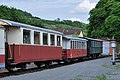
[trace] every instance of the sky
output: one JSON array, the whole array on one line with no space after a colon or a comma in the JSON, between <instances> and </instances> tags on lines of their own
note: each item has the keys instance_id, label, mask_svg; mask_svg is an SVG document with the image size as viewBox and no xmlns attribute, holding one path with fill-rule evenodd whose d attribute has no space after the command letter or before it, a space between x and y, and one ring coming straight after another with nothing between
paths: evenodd
<instances>
[{"instance_id":1,"label":"sky","mask_svg":"<svg viewBox=\"0 0 120 80\"><path fill-rule=\"evenodd\" d=\"M52 20L56 20L54 19L60 18L62 20L66 20L79 21L83 22L88 23L89 11L93 8L94 8L97 3L100 0L1 0L0 3L0 5L5 5L17 8L18 9L22 9L20 10L26 11L30 13L34 16L39 17L43 19Z\"/></svg>"}]
</instances>

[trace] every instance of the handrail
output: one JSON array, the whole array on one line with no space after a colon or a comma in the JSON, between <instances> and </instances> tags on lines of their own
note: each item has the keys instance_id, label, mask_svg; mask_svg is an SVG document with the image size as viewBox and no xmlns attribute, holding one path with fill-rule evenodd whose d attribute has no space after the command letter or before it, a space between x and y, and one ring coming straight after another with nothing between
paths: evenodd
<instances>
[{"instance_id":1,"label":"handrail","mask_svg":"<svg viewBox=\"0 0 120 80\"><path fill-rule=\"evenodd\" d=\"M9 46L8 44L9 48L10 58L12 58L12 52L10 44Z\"/></svg>"},{"instance_id":2,"label":"handrail","mask_svg":"<svg viewBox=\"0 0 120 80\"><path fill-rule=\"evenodd\" d=\"M20 53L21 47L20 49L20 44L18 45L19 47L19 55L20 57Z\"/></svg>"}]
</instances>

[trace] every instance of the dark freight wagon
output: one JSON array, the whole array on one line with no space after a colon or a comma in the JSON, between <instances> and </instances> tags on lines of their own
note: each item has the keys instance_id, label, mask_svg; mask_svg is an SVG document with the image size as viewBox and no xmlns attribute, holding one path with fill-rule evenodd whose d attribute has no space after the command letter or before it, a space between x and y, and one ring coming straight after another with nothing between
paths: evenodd
<instances>
[{"instance_id":1,"label":"dark freight wagon","mask_svg":"<svg viewBox=\"0 0 120 80\"><path fill-rule=\"evenodd\" d=\"M103 44L104 43L100 40L95 39L91 38L84 38L88 40L87 47L87 52L88 56L95 57L99 56L102 52Z\"/></svg>"}]
</instances>

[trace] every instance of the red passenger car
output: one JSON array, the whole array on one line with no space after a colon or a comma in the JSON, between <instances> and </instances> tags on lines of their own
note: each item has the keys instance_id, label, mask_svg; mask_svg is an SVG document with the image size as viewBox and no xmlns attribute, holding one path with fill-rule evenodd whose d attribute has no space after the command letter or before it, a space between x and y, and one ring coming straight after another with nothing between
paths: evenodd
<instances>
[{"instance_id":1,"label":"red passenger car","mask_svg":"<svg viewBox=\"0 0 120 80\"><path fill-rule=\"evenodd\" d=\"M67 61L71 60L75 59L73 60L77 59L82 58L87 56L87 40L85 39L72 37L66 36L64 36L63 41L63 58Z\"/></svg>"},{"instance_id":2,"label":"red passenger car","mask_svg":"<svg viewBox=\"0 0 120 80\"><path fill-rule=\"evenodd\" d=\"M5 44L4 39L4 27L2 26L0 26L0 68L5 66L4 62L5 64L5 49L4 42Z\"/></svg>"},{"instance_id":3,"label":"red passenger car","mask_svg":"<svg viewBox=\"0 0 120 80\"><path fill-rule=\"evenodd\" d=\"M3 45L2 43L1 48L3 49L1 54L5 55L5 60L0 60L2 61L6 61L2 63L4 63L6 68L9 70L10 70L15 67L26 67L24 66L28 63L34 62L38 67L43 61L45 63L53 61L58 61L62 59L62 36L63 34L59 32L42 28L33 26L20 23L12 21L6 20L4 20L0 19L0 25L4 27L0 29L2 34L0 34L2 41ZM6 50L5 52L3 51ZM5 44L6 42L6 46Z\"/></svg>"}]
</instances>

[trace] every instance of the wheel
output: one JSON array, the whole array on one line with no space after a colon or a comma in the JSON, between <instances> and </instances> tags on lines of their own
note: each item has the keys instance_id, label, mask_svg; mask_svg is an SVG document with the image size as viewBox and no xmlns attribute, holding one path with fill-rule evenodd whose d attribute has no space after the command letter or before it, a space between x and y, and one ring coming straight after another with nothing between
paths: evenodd
<instances>
[{"instance_id":1,"label":"wheel","mask_svg":"<svg viewBox=\"0 0 120 80\"><path fill-rule=\"evenodd\" d=\"M39 69L41 67L41 63L39 62L34 62L34 63Z\"/></svg>"},{"instance_id":2,"label":"wheel","mask_svg":"<svg viewBox=\"0 0 120 80\"><path fill-rule=\"evenodd\" d=\"M22 64L21 67L22 70L25 70L26 68L26 64Z\"/></svg>"},{"instance_id":3,"label":"wheel","mask_svg":"<svg viewBox=\"0 0 120 80\"><path fill-rule=\"evenodd\" d=\"M83 61L83 58L79 58L78 60L79 62Z\"/></svg>"},{"instance_id":4,"label":"wheel","mask_svg":"<svg viewBox=\"0 0 120 80\"><path fill-rule=\"evenodd\" d=\"M51 62L47 61L49 62L45 62L46 69L47 68L50 66Z\"/></svg>"},{"instance_id":5,"label":"wheel","mask_svg":"<svg viewBox=\"0 0 120 80\"><path fill-rule=\"evenodd\" d=\"M9 66L6 67L6 68L9 72L13 72L14 67L9 65Z\"/></svg>"},{"instance_id":6,"label":"wheel","mask_svg":"<svg viewBox=\"0 0 120 80\"><path fill-rule=\"evenodd\" d=\"M10 71L8 72L13 72L13 69L10 68L6 70Z\"/></svg>"}]
</instances>

